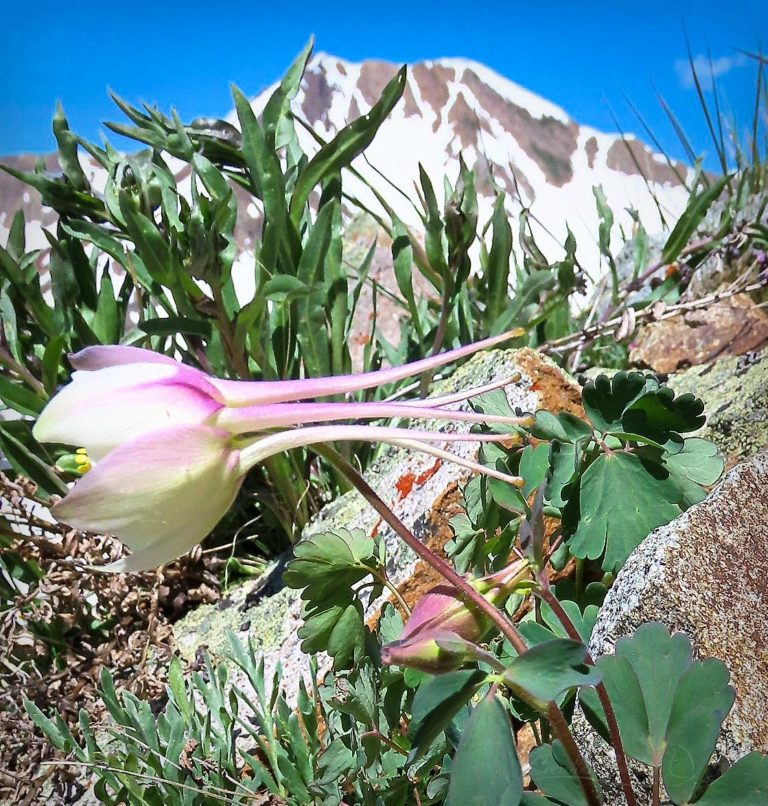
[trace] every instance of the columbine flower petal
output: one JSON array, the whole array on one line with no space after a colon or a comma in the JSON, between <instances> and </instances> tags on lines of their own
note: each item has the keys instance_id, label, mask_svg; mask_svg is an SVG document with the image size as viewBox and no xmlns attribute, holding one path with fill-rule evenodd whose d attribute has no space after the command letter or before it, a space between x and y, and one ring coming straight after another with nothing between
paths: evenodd
<instances>
[{"instance_id":1,"label":"columbine flower petal","mask_svg":"<svg viewBox=\"0 0 768 806\"><path fill-rule=\"evenodd\" d=\"M435 369L484 349L497 345L524 333L523 329L516 329L506 333L404 365L356 375L347 375L279 381L256 381L252 382L210 379L221 392L227 404L234 406L288 402L358 391L394 382Z\"/></svg>"},{"instance_id":2,"label":"columbine flower petal","mask_svg":"<svg viewBox=\"0 0 768 806\"><path fill-rule=\"evenodd\" d=\"M93 371L116 366L141 363L161 363L179 366L179 362L174 359L154 351L136 347L117 345L98 345L87 347L77 353L69 355L70 364L77 370Z\"/></svg>"},{"instance_id":3,"label":"columbine flower petal","mask_svg":"<svg viewBox=\"0 0 768 806\"><path fill-rule=\"evenodd\" d=\"M117 446L142 434L172 425L203 423L222 405L200 389L178 382L177 363L174 367L163 363L143 363L106 368L95 372L76 372L71 383L55 396L46 407L34 426L33 433L38 441L58 442L85 447L92 459L99 460Z\"/></svg>"},{"instance_id":4,"label":"columbine flower petal","mask_svg":"<svg viewBox=\"0 0 768 806\"><path fill-rule=\"evenodd\" d=\"M282 403L230 408L223 408L217 418L217 425L233 433L242 433L280 427L339 420L403 418L408 419L433 419L508 425L533 425L532 417L516 417L500 415L487 415L474 412L456 411L424 406L413 406L407 403L382 403L328 402L324 403Z\"/></svg>"},{"instance_id":5,"label":"columbine flower petal","mask_svg":"<svg viewBox=\"0 0 768 806\"><path fill-rule=\"evenodd\" d=\"M189 550L208 534L231 506L242 480L238 452L230 447L227 434L209 427L183 425L145 434L118 447L76 483L66 497L52 508L55 517L79 529L116 535L136 553L136 557L109 567L109 570L134 570L171 561Z\"/></svg>"}]
</instances>

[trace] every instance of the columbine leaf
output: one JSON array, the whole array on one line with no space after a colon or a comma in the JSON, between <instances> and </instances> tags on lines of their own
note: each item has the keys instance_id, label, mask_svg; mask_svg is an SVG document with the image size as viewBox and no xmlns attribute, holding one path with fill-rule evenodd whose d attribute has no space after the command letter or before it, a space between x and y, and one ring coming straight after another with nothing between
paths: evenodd
<instances>
[{"instance_id":1,"label":"columbine leaf","mask_svg":"<svg viewBox=\"0 0 768 806\"><path fill-rule=\"evenodd\" d=\"M714 748L722 721L732 706L734 693L728 683L728 672L718 660L692 661L689 639L680 632L671 636L664 625L651 623L640 627L631 638L625 637L616 642L616 655L599 658L597 664L614 708L625 751L631 757L648 765L662 768L665 786L674 802L687 802L695 790ZM605 732L604 717L595 690L583 689L579 695L586 717L601 733Z\"/></svg>"},{"instance_id":2,"label":"columbine leaf","mask_svg":"<svg viewBox=\"0 0 768 806\"><path fill-rule=\"evenodd\" d=\"M522 774L508 715L504 706L497 696L492 695L483 699L473 710L464 727L452 767L446 806L484 806L488 804L518 804L523 794Z\"/></svg>"},{"instance_id":3,"label":"columbine leaf","mask_svg":"<svg viewBox=\"0 0 768 806\"><path fill-rule=\"evenodd\" d=\"M303 589L301 596L305 603L302 610L304 622L297 635L302 639L302 651L308 654L325 651L334 659L334 668L346 668L363 655L366 633L364 622L363 608L352 586L369 575L379 562L376 554L377 544L358 530L353 531L339 530L333 533L321 533L299 543L294 550L295 559L289 562L283 576L286 586Z\"/></svg>"},{"instance_id":4,"label":"columbine leaf","mask_svg":"<svg viewBox=\"0 0 768 806\"><path fill-rule=\"evenodd\" d=\"M531 775L536 785L543 793L559 802L571 806L587 806L588 802L570 763L559 741L555 741L552 745L546 744L540 745L530 752ZM589 770L598 793L600 792L599 784L595 775Z\"/></svg>"},{"instance_id":5,"label":"columbine leaf","mask_svg":"<svg viewBox=\"0 0 768 806\"><path fill-rule=\"evenodd\" d=\"M537 700L546 701L552 700L568 689L580 686L591 686L600 682L601 674L596 668L585 663L586 647L579 642L568 639L557 639L538 644L512 660L504 673L504 683L517 693L521 691Z\"/></svg>"},{"instance_id":6,"label":"columbine leaf","mask_svg":"<svg viewBox=\"0 0 768 806\"><path fill-rule=\"evenodd\" d=\"M662 771L665 788L673 801L682 802L689 801L698 785L709 759L714 751L722 722L733 705L735 697L734 689L728 685L729 677L728 670L722 662L711 658L693 664L681 678L676 689L666 734L667 747L662 764Z\"/></svg>"},{"instance_id":7,"label":"columbine leaf","mask_svg":"<svg viewBox=\"0 0 768 806\"><path fill-rule=\"evenodd\" d=\"M582 402L586 413L593 425L600 430L607 433L625 430L622 423L622 417L626 408L646 390L658 388L658 382L638 372L618 372L612 377L601 375L585 384L582 393Z\"/></svg>"},{"instance_id":8,"label":"columbine leaf","mask_svg":"<svg viewBox=\"0 0 768 806\"><path fill-rule=\"evenodd\" d=\"M296 545L294 549L294 559L288 563L283 576L284 583L290 588L305 588L301 598L310 599L338 593L340 589L347 589L367 576L376 564L375 543L360 530L349 531L340 529L335 532L326 532L314 535Z\"/></svg>"},{"instance_id":9,"label":"columbine leaf","mask_svg":"<svg viewBox=\"0 0 768 806\"><path fill-rule=\"evenodd\" d=\"M314 654L325 650L334 660L334 668L348 668L352 663L360 658L364 647L365 631L362 606L343 590L334 600L325 599L320 602L308 602L302 610L303 624L296 635L302 640L301 649L306 654Z\"/></svg>"},{"instance_id":10,"label":"columbine leaf","mask_svg":"<svg viewBox=\"0 0 768 806\"><path fill-rule=\"evenodd\" d=\"M579 493L580 519L570 542L570 550L576 557L595 559L605 553L602 565L605 570L614 571L621 567L635 547L654 529L674 519L682 511L677 502L681 495L671 478L661 479L652 474L635 454L623 452L600 455L587 469L580 480Z\"/></svg>"},{"instance_id":11,"label":"columbine leaf","mask_svg":"<svg viewBox=\"0 0 768 806\"><path fill-rule=\"evenodd\" d=\"M722 473L724 466L724 461L716 446L707 440L698 438L692 438L686 440L682 449L679 453L668 455L664 461L664 465L670 473L671 477L681 493L681 503L685 508L703 500L706 496L706 492L701 485L710 485L715 483Z\"/></svg>"},{"instance_id":12,"label":"columbine leaf","mask_svg":"<svg viewBox=\"0 0 768 806\"><path fill-rule=\"evenodd\" d=\"M612 378L602 375L586 383L583 390L583 404L590 421L601 431L632 441L647 442L661 447L670 444L678 446L682 445L682 434L696 430L704 424L703 402L691 394L686 394L676 397L672 389L661 385L654 376L635 372L618 372Z\"/></svg>"},{"instance_id":13,"label":"columbine leaf","mask_svg":"<svg viewBox=\"0 0 768 806\"><path fill-rule=\"evenodd\" d=\"M520 622L519 629L529 646L535 645L557 638L567 638L567 633L552 609L546 602L541 602L540 609L541 620L545 623L539 623L535 620L533 611ZM562 600L560 604L584 643L588 643L600 608L593 604L587 605L582 613L576 601Z\"/></svg>"},{"instance_id":14,"label":"columbine leaf","mask_svg":"<svg viewBox=\"0 0 768 806\"><path fill-rule=\"evenodd\" d=\"M412 739L412 747L409 757L410 763L425 752L456 715L469 701L486 678L486 674L479 669L450 672L432 677L419 687L413 700L411 724L408 731Z\"/></svg>"},{"instance_id":15,"label":"columbine leaf","mask_svg":"<svg viewBox=\"0 0 768 806\"><path fill-rule=\"evenodd\" d=\"M631 403L626 409L622 418L622 423L626 431L642 435L663 444L673 436L697 430L704 425L706 419L703 415L704 402L689 393L676 397L673 390L667 386L642 395Z\"/></svg>"},{"instance_id":16,"label":"columbine leaf","mask_svg":"<svg viewBox=\"0 0 768 806\"><path fill-rule=\"evenodd\" d=\"M752 752L738 760L735 765L709 786L702 797L696 801L697 806L743 806L743 804L755 804L768 802L768 757L757 752Z\"/></svg>"},{"instance_id":17,"label":"columbine leaf","mask_svg":"<svg viewBox=\"0 0 768 806\"><path fill-rule=\"evenodd\" d=\"M519 475L525 480L521 492L526 497L535 490L545 481L549 467L549 461L550 445L543 443L536 446L528 445L522 451L520 457Z\"/></svg>"},{"instance_id":18,"label":"columbine leaf","mask_svg":"<svg viewBox=\"0 0 768 806\"><path fill-rule=\"evenodd\" d=\"M574 442L581 438L592 435L592 429L581 419L567 412L561 412L555 415L545 410L538 410L535 415L535 423L531 430L531 435L539 439L552 440L556 439L562 442Z\"/></svg>"}]
</instances>

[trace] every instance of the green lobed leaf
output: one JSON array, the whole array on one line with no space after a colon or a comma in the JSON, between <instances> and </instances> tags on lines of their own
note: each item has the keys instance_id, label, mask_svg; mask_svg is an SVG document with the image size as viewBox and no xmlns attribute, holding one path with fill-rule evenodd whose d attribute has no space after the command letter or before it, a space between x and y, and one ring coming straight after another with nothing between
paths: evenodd
<instances>
[{"instance_id":1,"label":"green lobed leaf","mask_svg":"<svg viewBox=\"0 0 768 806\"><path fill-rule=\"evenodd\" d=\"M530 429L531 435L539 439L550 440L556 439L562 442L574 442L580 439L592 435L592 430L588 424L578 417L567 412L560 412L556 415L543 409L536 412L534 426Z\"/></svg>"},{"instance_id":2,"label":"green lobed leaf","mask_svg":"<svg viewBox=\"0 0 768 806\"><path fill-rule=\"evenodd\" d=\"M570 541L570 548L573 555L579 558L597 559L604 554L602 565L606 571L617 571L626 561L630 554L652 530L673 520L682 511L678 504L681 495L671 478L660 479L651 474L636 455L624 451L600 455L586 470L580 480L579 487L580 518Z\"/></svg>"},{"instance_id":3,"label":"green lobed leaf","mask_svg":"<svg viewBox=\"0 0 768 806\"><path fill-rule=\"evenodd\" d=\"M665 789L675 802L684 802L691 798L698 786L710 758L713 754L723 720L732 708L735 698L735 691L729 684L729 673L724 664L716 659L709 658L701 662L694 663L679 680L674 697L666 733L667 745L662 764L662 772Z\"/></svg>"},{"instance_id":4,"label":"green lobed leaf","mask_svg":"<svg viewBox=\"0 0 768 806\"><path fill-rule=\"evenodd\" d=\"M696 802L697 806L746 806L746 804L759 804L768 803L768 757L757 752L751 752L740 759L719 778L709 785L704 794Z\"/></svg>"},{"instance_id":5,"label":"green lobed leaf","mask_svg":"<svg viewBox=\"0 0 768 806\"><path fill-rule=\"evenodd\" d=\"M664 466L680 492L682 506L686 508L706 498L706 490L701 486L714 484L719 478L724 468L724 459L718 451L717 446L707 440L699 438L686 439L680 452L666 455L664 459Z\"/></svg>"},{"instance_id":6,"label":"green lobed leaf","mask_svg":"<svg viewBox=\"0 0 768 806\"><path fill-rule=\"evenodd\" d=\"M530 754L531 776L535 784L544 794L557 802L571 806L588 806L588 802L563 748L560 742L556 740L551 744L542 744L532 750ZM594 773L590 770L591 777L599 794L601 788Z\"/></svg>"},{"instance_id":7,"label":"green lobed leaf","mask_svg":"<svg viewBox=\"0 0 768 806\"><path fill-rule=\"evenodd\" d=\"M476 705L464 726L452 766L446 806L486 806L493 804L512 806L519 803L523 793L522 774L507 710L497 695L489 695Z\"/></svg>"},{"instance_id":8,"label":"green lobed leaf","mask_svg":"<svg viewBox=\"0 0 768 806\"><path fill-rule=\"evenodd\" d=\"M523 692L531 697L544 702L557 698L560 694L569 689L582 686L592 686L601 681L601 675L598 669L585 663L587 649L582 643L569 639L556 639L537 644L511 661L503 675L504 683L517 693Z\"/></svg>"},{"instance_id":9,"label":"green lobed leaf","mask_svg":"<svg viewBox=\"0 0 768 806\"><path fill-rule=\"evenodd\" d=\"M623 637L616 643L616 654L598 658L597 663L613 706L626 753L631 757L650 766L661 767L665 786L675 802L687 802L696 790L716 743L722 721L732 706L734 693L728 682L728 669L718 660L692 661L689 639L681 633L670 635L665 626L657 622L640 626L632 637ZM594 690L583 689L579 695L586 717L602 733L606 733L605 718Z\"/></svg>"}]
</instances>

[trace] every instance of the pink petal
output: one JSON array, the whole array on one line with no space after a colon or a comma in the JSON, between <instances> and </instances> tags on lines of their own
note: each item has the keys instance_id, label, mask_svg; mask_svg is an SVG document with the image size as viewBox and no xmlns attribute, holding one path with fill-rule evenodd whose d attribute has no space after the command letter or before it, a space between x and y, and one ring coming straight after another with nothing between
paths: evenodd
<instances>
[{"instance_id":1,"label":"pink petal","mask_svg":"<svg viewBox=\"0 0 768 806\"><path fill-rule=\"evenodd\" d=\"M451 420L478 423L496 423L510 425L524 424L530 419L497 415L487 415L474 412L445 410L431 407L412 405L408 403L363 403L330 402L326 403L282 403L240 407L229 407L222 409L217 419L217 425L233 433L243 433L287 426L340 420L398 418Z\"/></svg>"},{"instance_id":2,"label":"pink petal","mask_svg":"<svg viewBox=\"0 0 768 806\"><path fill-rule=\"evenodd\" d=\"M76 369L81 370L92 371L114 366L138 363L169 363L175 365L180 364L174 359L152 350L130 346L114 345L98 345L87 347L75 354L70 354L69 359L72 366Z\"/></svg>"},{"instance_id":3,"label":"pink petal","mask_svg":"<svg viewBox=\"0 0 768 806\"><path fill-rule=\"evenodd\" d=\"M429 371L489 347L495 346L523 333L519 328L481 341L401 366L355 375L347 375L280 381L237 381L212 379L213 383L220 389L228 405L238 406L271 403L287 402L357 391L386 384Z\"/></svg>"},{"instance_id":4,"label":"pink petal","mask_svg":"<svg viewBox=\"0 0 768 806\"><path fill-rule=\"evenodd\" d=\"M177 366L155 363L116 366L92 372L76 372L72 382L58 393L44 409L33 429L34 438L44 442L60 442L86 448L92 459L99 460L121 443L153 430L173 425L204 423L222 405L198 388L177 382Z\"/></svg>"}]
</instances>

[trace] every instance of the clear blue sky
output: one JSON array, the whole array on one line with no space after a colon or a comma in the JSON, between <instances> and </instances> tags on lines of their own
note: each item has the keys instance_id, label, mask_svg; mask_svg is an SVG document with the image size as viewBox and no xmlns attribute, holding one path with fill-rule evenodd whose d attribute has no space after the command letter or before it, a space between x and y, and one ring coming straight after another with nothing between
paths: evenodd
<instances>
[{"instance_id":1,"label":"clear blue sky","mask_svg":"<svg viewBox=\"0 0 768 806\"><path fill-rule=\"evenodd\" d=\"M685 67L685 25L695 57L711 52L728 108L746 126L754 103L755 65L736 51L768 48L768 2L764 0L655 0L599 2L493 2L486 0L428 2L275 2L227 0L180 2L19 2L3 4L4 35L0 58L0 154L53 150L50 120L57 99L62 101L73 129L91 139L98 139L104 119L122 120L105 92L109 86L129 101L158 103L164 111L174 104L185 121L198 116L222 116L230 110L229 82L235 82L251 96L278 78L312 32L318 49L353 61L376 57L402 63L443 56L461 56L481 61L511 79L564 107L578 121L605 130L615 130L609 107L625 129L639 131L639 124L623 98L628 95L674 156L683 155L656 100L656 90L663 94L701 152L709 146L704 122Z\"/></svg>"}]
</instances>

